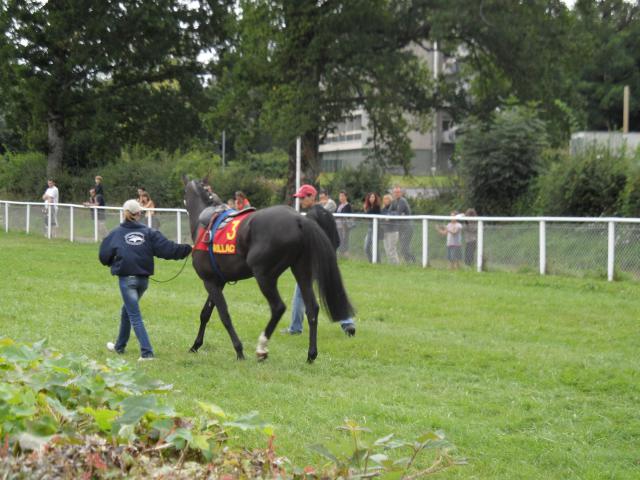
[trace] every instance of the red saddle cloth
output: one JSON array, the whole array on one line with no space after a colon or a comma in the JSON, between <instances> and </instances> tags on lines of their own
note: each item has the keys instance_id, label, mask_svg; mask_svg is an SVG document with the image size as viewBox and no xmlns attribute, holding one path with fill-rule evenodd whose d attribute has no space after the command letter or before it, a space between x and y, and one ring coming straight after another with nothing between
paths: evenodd
<instances>
[{"instance_id":1,"label":"red saddle cloth","mask_svg":"<svg viewBox=\"0 0 640 480\"><path fill-rule=\"evenodd\" d=\"M214 232L212 250L214 254L236 254L237 231L241 223L248 218L256 211L254 210L240 212L224 220L221 226ZM199 227L198 234L193 250L202 250L207 251L211 242L211 232L208 228Z\"/></svg>"}]
</instances>

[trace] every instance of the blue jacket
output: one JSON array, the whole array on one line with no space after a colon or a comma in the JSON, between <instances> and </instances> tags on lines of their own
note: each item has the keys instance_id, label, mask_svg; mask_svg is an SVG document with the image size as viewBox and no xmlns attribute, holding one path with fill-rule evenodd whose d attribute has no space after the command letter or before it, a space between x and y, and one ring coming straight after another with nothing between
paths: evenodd
<instances>
[{"instance_id":1,"label":"blue jacket","mask_svg":"<svg viewBox=\"0 0 640 480\"><path fill-rule=\"evenodd\" d=\"M100 261L103 265L110 266L112 275L123 276L135 275L142 276L149 276L154 274L154 256L166 259L182 259L189 255L193 247L187 244L177 244L167 239L161 232L152 229L140 223L126 221L108 234L101 244L99 254Z\"/></svg>"}]
</instances>

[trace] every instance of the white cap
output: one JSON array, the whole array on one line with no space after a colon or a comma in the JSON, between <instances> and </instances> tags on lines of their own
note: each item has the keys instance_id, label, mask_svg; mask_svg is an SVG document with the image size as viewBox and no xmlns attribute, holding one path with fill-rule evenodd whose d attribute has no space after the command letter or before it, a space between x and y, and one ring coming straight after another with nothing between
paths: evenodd
<instances>
[{"instance_id":1,"label":"white cap","mask_svg":"<svg viewBox=\"0 0 640 480\"><path fill-rule=\"evenodd\" d=\"M133 214L136 214L142 211L142 208L136 199L131 199L126 201L123 205L123 209L124 211L128 211Z\"/></svg>"}]
</instances>

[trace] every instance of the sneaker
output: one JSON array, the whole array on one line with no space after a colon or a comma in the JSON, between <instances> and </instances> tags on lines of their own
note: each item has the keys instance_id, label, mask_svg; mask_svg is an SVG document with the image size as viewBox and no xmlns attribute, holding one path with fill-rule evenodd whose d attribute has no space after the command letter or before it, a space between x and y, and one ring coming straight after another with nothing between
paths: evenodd
<instances>
[{"instance_id":1,"label":"sneaker","mask_svg":"<svg viewBox=\"0 0 640 480\"><path fill-rule=\"evenodd\" d=\"M288 328L285 328L280 331L281 334L288 335L299 335L303 333L300 331L293 331Z\"/></svg>"},{"instance_id":2,"label":"sneaker","mask_svg":"<svg viewBox=\"0 0 640 480\"><path fill-rule=\"evenodd\" d=\"M107 342L106 347L110 352L113 352L119 354L123 354L124 352L124 350L116 350L115 345L113 342Z\"/></svg>"},{"instance_id":3,"label":"sneaker","mask_svg":"<svg viewBox=\"0 0 640 480\"><path fill-rule=\"evenodd\" d=\"M140 357L138 358L138 362L141 362L152 361L156 358L153 356L150 356L146 357Z\"/></svg>"}]
</instances>

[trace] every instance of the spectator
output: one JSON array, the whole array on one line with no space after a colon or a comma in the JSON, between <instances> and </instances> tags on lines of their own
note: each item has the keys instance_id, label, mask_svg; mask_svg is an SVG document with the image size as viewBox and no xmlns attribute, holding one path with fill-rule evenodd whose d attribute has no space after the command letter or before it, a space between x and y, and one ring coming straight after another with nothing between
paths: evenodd
<instances>
[{"instance_id":1,"label":"spectator","mask_svg":"<svg viewBox=\"0 0 640 480\"><path fill-rule=\"evenodd\" d=\"M449 261L449 265L451 269L458 269L462 258L462 224L457 221L457 211L451 211L451 221L445 226L437 226L437 229L441 235L446 235L447 257Z\"/></svg>"},{"instance_id":2,"label":"spectator","mask_svg":"<svg viewBox=\"0 0 640 480\"><path fill-rule=\"evenodd\" d=\"M128 200L123 206L125 221L118 227L108 234L101 244L98 258L102 264L110 267L112 275L117 276L123 303L121 313L119 333L115 343L107 342L107 349L120 354L124 353L132 327L140 345L141 353L139 360L153 360L154 354L139 308L139 301L148 287L148 279L154 272L154 256L166 259L182 259L189 255L192 246L185 244L177 244L164 237L161 232L149 228L139 222L143 207L135 200Z\"/></svg>"},{"instance_id":3,"label":"spectator","mask_svg":"<svg viewBox=\"0 0 640 480\"><path fill-rule=\"evenodd\" d=\"M244 192L240 191L236 191L235 194L235 206L236 210L240 211L245 209L251 207L251 205L248 199L244 193Z\"/></svg>"},{"instance_id":4,"label":"spectator","mask_svg":"<svg viewBox=\"0 0 640 480\"><path fill-rule=\"evenodd\" d=\"M388 219L383 221L382 229L383 233L383 240L385 253L391 264L399 264L399 259L397 250L398 238L399 235L397 221ZM383 197L383 206L381 210L381 214L386 215L397 215L397 212L391 210L392 196L386 193Z\"/></svg>"},{"instance_id":5,"label":"spectator","mask_svg":"<svg viewBox=\"0 0 640 480\"><path fill-rule=\"evenodd\" d=\"M339 235L340 243L338 251L343 254L347 254L349 247L349 236L350 230L354 225L354 220L347 218L339 218L337 221L337 227ZM348 195L346 191L342 190L339 194L339 205L337 206L336 213L341 213L345 214L352 213L352 207L348 200Z\"/></svg>"},{"instance_id":6,"label":"spectator","mask_svg":"<svg viewBox=\"0 0 640 480\"><path fill-rule=\"evenodd\" d=\"M381 212L380 198L378 194L373 192L368 192L365 198L363 209L365 213L373 215L379 215ZM368 231L365 238L365 252L370 263L373 259L372 253L373 245L373 219L369 225ZM378 241L380 237L381 228L378 231Z\"/></svg>"},{"instance_id":7,"label":"spectator","mask_svg":"<svg viewBox=\"0 0 640 480\"><path fill-rule=\"evenodd\" d=\"M477 248L477 232L478 226L477 221L467 221L465 224L465 264L468 266L473 266L475 255ZM469 208L465 213L465 217L476 217L478 212L473 208Z\"/></svg>"},{"instance_id":8,"label":"spectator","mask_svg":"<svg viewBox=\"0 0 640 480\"><path fill-rule=\"evenodd\" d=\"M45 235L47 234L49 222L49 215L51 219L52 236L56 237L58 223L57 218L59 198L59 191L54 179L47 179L47 188L42 197L44 201L43 213L44 215L44 225Z\"/></svg>"},{"instance_id":9,"label":"spectator","mask_svg":"<svg viewBox=\"0 0 640 480\"><path fill-rule=\"evenodd\" d=\"M413 235L413 227L412 222L407 220L408 221L402 221L399 225L399 232L400 254L405 262L411 263L415 263L415 257L411 250L411 242ZM411 209L406 199L404 198L402 190L398 185L393 188L393 199L390 209L396 215L402 216L411 215Z\"/></svg>"},{"instance_id":10,"label":"spectator","mask_svg":"<svg viewBox=\"0 0 640 480\"><path fill-rule=\"evenodd\" d=\"M233 198L229 198L227 202L227 206L231 209L235 209L236 205L235 204L235 199Z\"/></svg>"},{"instance_id":11,"label":"spectator","mask_svg":"<svg viewBox=\"0 0 640 480\"><path fill-rule=\"evenodd\" d=\"M137 195L138 193L137 199L138 203L142 204L142 195L147 192L144 186L139 186L137 189Z\"/></svg>"},{"instance_id":12,"label":"spectator","mask_svg":"<svg viewBox=\"0 0 640 480\"><path fill-rule=\"evenodd\" d=\"M326 190L325 189L321 189L319 193L319 201L322 206L328 211L332 213L336 212L337 207L335 202L330 198Z\"/></svg>"},{"instance_id":13,"label":"spectator","mask_svg":"<svg viewBox=\"0 0 640 480\"><path fill-rule=\"evenodd\" d=\"M317 191L313 186L306 184L302 185L294 197L300 198L300 207L307 210L307 218L313 220L320 226L331 242L336 250L340 243L340 239L337 229L336 222L333 215L316 202ZM296 283L292 304L292 317L290 326L281 332L285 334L296 335L302 333L302 327L305 309L304 303L299 286ZM346 335L350 336L354 336L356 331L354 320L350 318L340 321L341 326Z\"/></svg>"},{"instance_id":14,"label":"spectator","mask_svg":"<svg viewBox=\"0 0 640 480\"><path fill-rule=\"evenodd\" d=\"M94 181L95 179L95 184L94 188L95 190L96 196L100 196L103 200L104 202L104 196L103 181L103 177L99 175L96 175Z\"/></svg>"},{"instance_id":15,"label":"spectator","mask_svg":"<svg viewBox=\"0 0 640 480\"><path fill-rule=\"evenodd\" d=\"M144 191L141 195L141 201L138 202L145 211L145 215L147 224L148 225L155 229L158 229L160 224L159 221L155 215L155 204L148 193L149 192Z\"/></svg>"},{"instance_id":16,"label":"spectator","mask_svg":"<svg viewBox=\"0 0 640 480\"><path fill-rule=\"evenodd\" d=\"M94 219L97 212L98 226L99 232L102 237L106 236L107 232L105 221L105 210L97 207L104 207L105 203L102 195L98 194L96 188L91 188L89 191L89 200L83 203L84 206L91 207L91 218Z\"/></svg>"}]
</instances>

